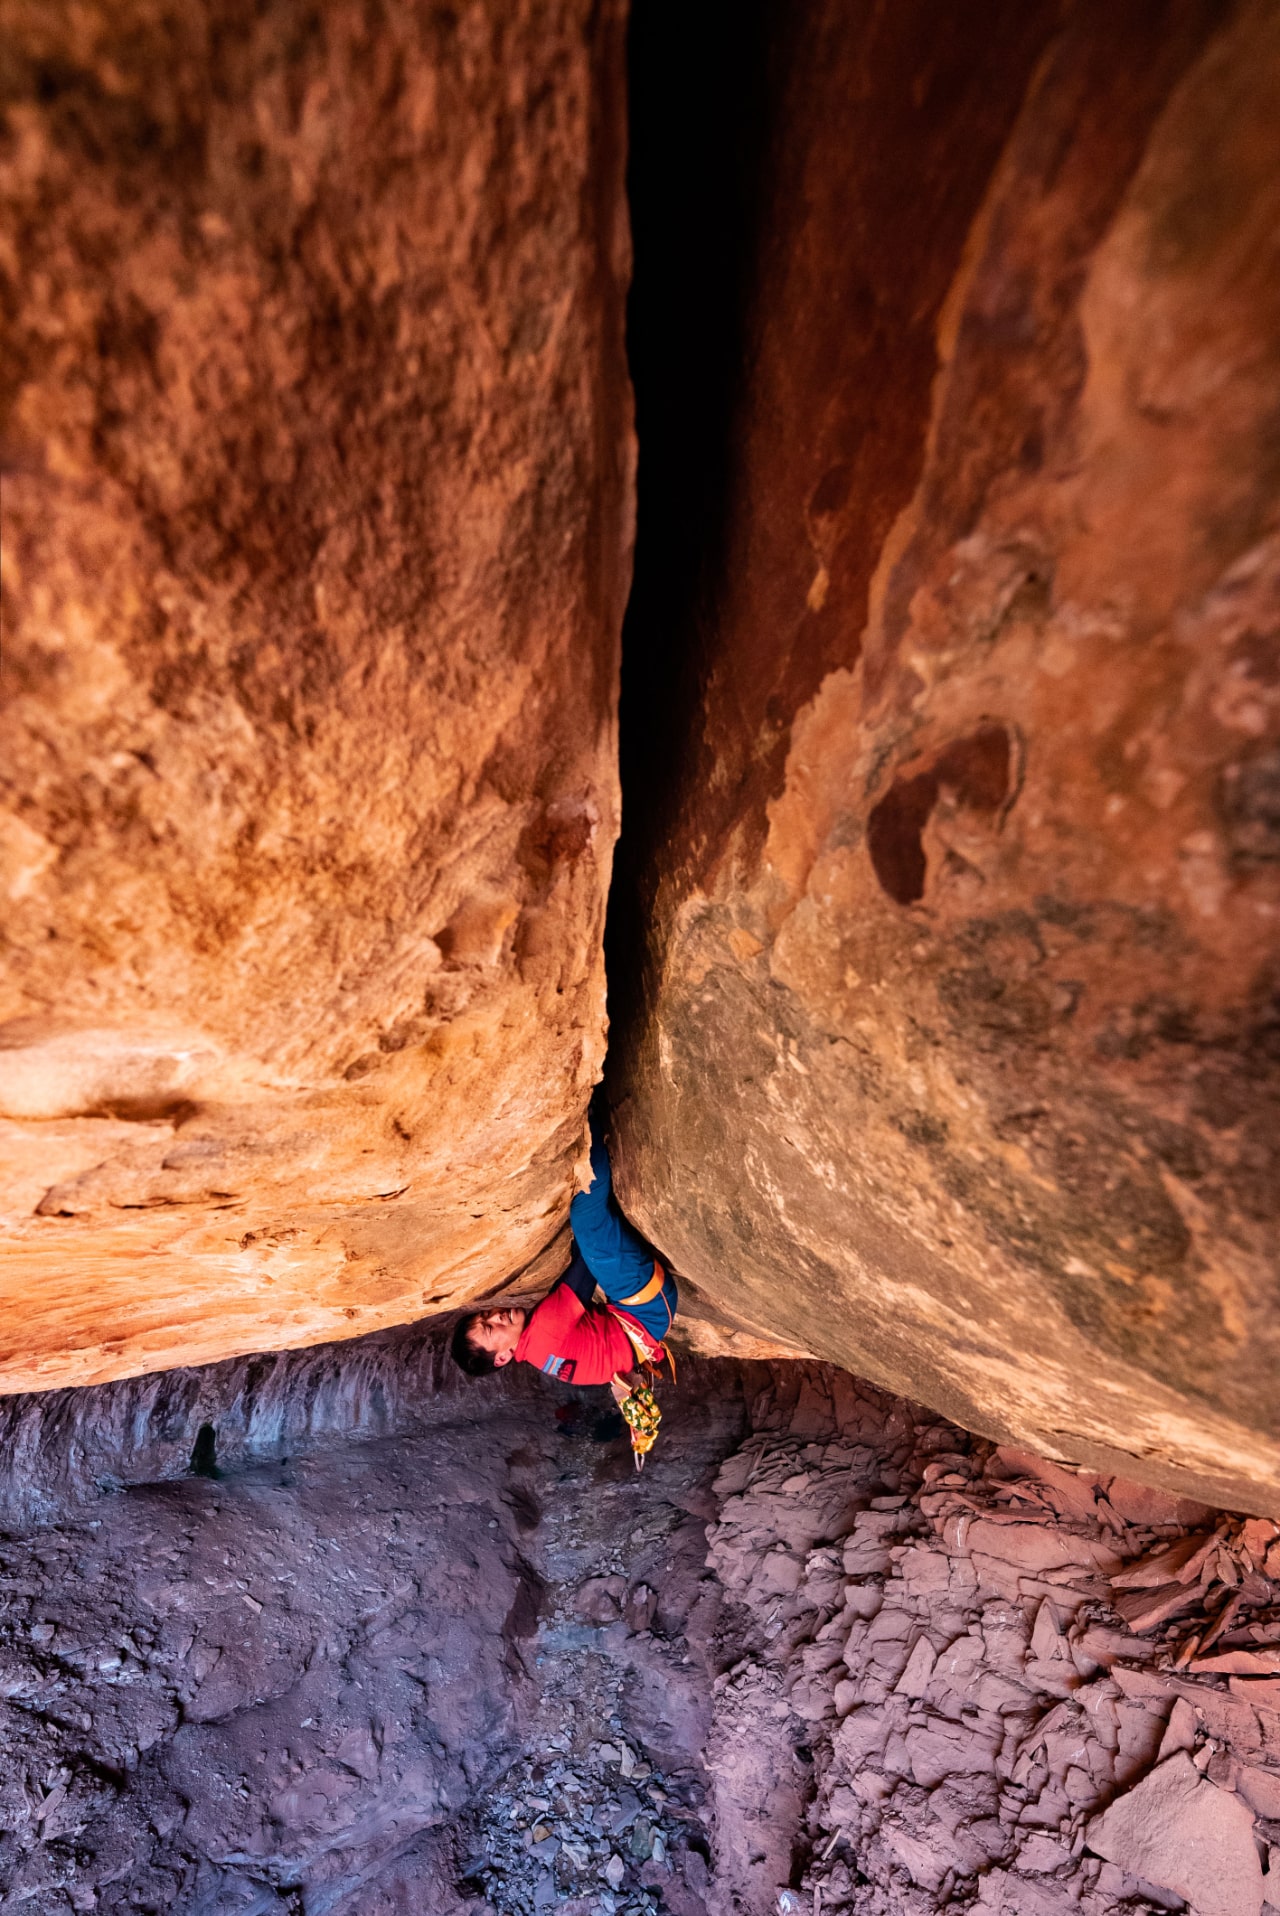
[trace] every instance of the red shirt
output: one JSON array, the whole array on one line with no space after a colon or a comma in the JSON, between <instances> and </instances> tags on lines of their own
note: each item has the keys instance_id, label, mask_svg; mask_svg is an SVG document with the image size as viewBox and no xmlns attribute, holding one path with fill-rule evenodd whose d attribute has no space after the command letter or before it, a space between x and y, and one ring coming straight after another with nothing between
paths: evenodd
<instances>
[{"instance_id":1,"label":"red shirt","mask_svg":"<svg viewBox=\"0 0 1280 1916\"><path fill-rule=\"evenodd\" d=\"M635 1366L635 1355L629 1339L611 1312L603 1306L584 1307L569 1284L558 1285L529 1315L515 1350L515 1360L530 1363L562 1382L589 1385L606 1383L617 1373L629 1373Z\"/></svg>"}]
</instances>

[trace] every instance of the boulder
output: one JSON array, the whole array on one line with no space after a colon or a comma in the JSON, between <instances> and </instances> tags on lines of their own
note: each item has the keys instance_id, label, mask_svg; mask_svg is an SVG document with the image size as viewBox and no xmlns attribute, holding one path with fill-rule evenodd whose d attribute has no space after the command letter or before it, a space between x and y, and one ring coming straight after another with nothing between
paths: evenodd
<instances>
[{"instance_id":1,"label":"boulder","mask_svg":"<svg viewBox=\"0 0 1280 1916\"><path fill-rule=\"evenodd\" d=\"M1091 1822L1086 1833L1089 1850L1127 1872L1185 1899L1198 1916L1261 1916L1265 1880L1255 1843L1253 1814L1239 1798L1201 1777L1184 1751L1168 1758Z\"/></svg>"},{"instance_id":2,"label":"boulder","mask_svg":"<svg viewBox=\"0 0 1280 1916\"><path fill-rule=\"evenodd\" d=\"M1280 151L1274 109L1280 30L1266 5L1086 10L999 6L978 50L966 18L913 4L871 14L826 1L805 11L773 98L774 147L753 241L743 366L726 430L733 472L696 586L665 610L684 664L647 695L676 733L625 851L640 891L640 956L614 1065L623 1198L685 1281L687 1298L753 1336L829 1358L989 1435L1237 1507L1274 1511L1280 1498L1275 1260L1279 1246L1280 564L1274 425L1280 414Z\"/></svg>"},{"instance_id":3,"label":"boulder","mask_svg":"<svg viewBox=\"0 0 1280 1916\"><path fill-rule=\"evenodd\" d=\"M496 1286L556 1245L604 1045L603 912L618 814L614 689L631 538L631 410L621 337L628 252L622 193L622 12L615 0L485 0L465 8L266 5L18 2L6 15L4 418L5 701L0 759L0 1230L0 1390L62 1385L350 1334L424 1315Z\"/></svg>"}]
</instances>

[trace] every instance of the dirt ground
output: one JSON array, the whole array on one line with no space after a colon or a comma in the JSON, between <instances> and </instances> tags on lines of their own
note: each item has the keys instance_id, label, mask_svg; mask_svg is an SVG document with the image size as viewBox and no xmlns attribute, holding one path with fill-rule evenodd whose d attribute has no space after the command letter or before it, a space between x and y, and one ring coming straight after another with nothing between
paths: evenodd
<instances>
[{"instance_id":1,"label":"dirt ground","mask_svg":"<svg viewBox=\"0 0 1280 1916\"><path fill-rule=\"evenodd\" d=\"M3 1540L0 1907L260 1916L282 1911L357 1916L480 1908L525 1912L591 1888L592 1905L641 1914L707 1885L706 1769L718 1587L704 1565L713 1476L744 1430L743 1394L732 1376L726 1391L686 1391L670 1421L679 1432L637 1476L621 1422L605 1393L546 1391L535 1378L414 1405L418 1428L356 1441L310 1437L299 1454L219 1465L214 1424L196 1426L197 1474L123 1487ZM578 1842L529 1832L575 1808ZM108 1428L127 1386L101 1393Z\"/></svg>"},{"instance_id":2,"label":"dirt ground","mask_svg":"<svg viewBox=\"0 0 1280 1916\"><path fill-rule=\"evenodd\" d=\"M0 1911L176 1912L178 1916L702 1916L929 1916L945 1908L992 1916L1260 1915L1280 1891L1280 1529L998 1449L824 1366L684 1363L649 1467L638 1476L608 1396L522 1375L475 1384L450 1376L437 1341L406 1331L354 1344L7 1403L0 1424L8 1529L0 1539Z\"/></svg>"}]
</instances>

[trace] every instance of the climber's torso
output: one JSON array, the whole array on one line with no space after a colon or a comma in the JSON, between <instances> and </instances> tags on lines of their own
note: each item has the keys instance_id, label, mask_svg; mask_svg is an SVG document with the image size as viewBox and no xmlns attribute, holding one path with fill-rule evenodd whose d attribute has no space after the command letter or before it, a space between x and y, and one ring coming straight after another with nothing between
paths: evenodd
<instances>
[{"instance_id":1,"label":"climber's torso","mask_svg":"<svg viewBox=\"0 0 1280 1916\"><path fill-rule=\"evenodd\" d=\"M584 1305L569 1284L561 1283L530 1313L515 1352L516 1360L529 1363L562 1382L584 1385L607 1384L616 1374L630 1372L636 1359L631 1343L614 1314L606 1306Z\"/></svg>"}]
</instances>

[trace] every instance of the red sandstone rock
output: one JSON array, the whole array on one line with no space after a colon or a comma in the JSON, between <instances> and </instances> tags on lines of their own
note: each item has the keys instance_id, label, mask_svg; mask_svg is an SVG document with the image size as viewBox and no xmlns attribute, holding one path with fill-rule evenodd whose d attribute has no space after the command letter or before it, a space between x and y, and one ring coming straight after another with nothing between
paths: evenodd
<instances>
[{"instance_id":1,"label":"red sandstone rock","mask_svg":"<svg viewBox=\"0 0 1280 1916\"><path fill-rule=\"evenodd\" d=\"M985 1432L1245 1509L1280 1507L1276 986L1280 883L1280 538L1271 424L1280 405L1279 29L1274 9L1250 1L1228 13L1165 1L1123 10L999 7L979 50L959 13L814 7L777 108L786 158L763 215L746 374L731 435L736 468L719 555L684 634L694 660L674 783L644 854L650 939L640 1021L618 1063L623 1196L676 1267L742 1328L831 1358Z\"/></svg>"},{"instance_id":2,"label":"red sandstone rock","mask_svg":"<svg viewBox=\"0 0 1280 1916\"><path fill-rule=\"evenodd\" d=\"M1094 1821L1088 1832L1089 1848L1131 1873L1185 1898L1199 1916L1261 1916L1264 1880L1253 1838L1251 1812L1233 1797L1200 1777L1186 1754L1178 1754L1162 1764Z\"/></svg>"},{"instance_id":3,"label":"red sandstone rock","mask_svg":"<svg viewBox=\"0 0 1280 1916\"><path fill-rule=\"evenodd\" d=\"M613 1622L619 1617L626 1592L626 1580L617 1576L593 1577L580 1586L575 1596L575 1607L581 1617L591 1624L604 1625Z\"/></svg>"},{"instance_id":4,"label":"red sandstone rock","mask_svg":"<svg viewBox=\"0 0 1280 1916\"><path fill-rule=\"evenodd\" d=\"M1114 1600L1113 1608L1131 1630L1140 1635L1154 1629L1179 1613L1192 1607L1196 1600L1194 1592L1182 1584L1175 1582L1162 1585L1152 1590L1144 1589Z\"/></svg>"},{"instance_id":5,"label":"red sandstone rock","mask_svg":"<svg viewBox=\"0 0 1280 1916\"><path fill-rule=\"evenodd\" d=\"M565 1215L587 1094L603 1057L602 918L616 824L615 674L630 538L629 400L623 360L622 7L571 0L448 8L89 4L18 0L6 10L4 461L5 658L0 838L4 965L0 991L0 1389L72 1382L353 1333L441 1308L501 1282L550 1245Z\"/></svg>"},{"instance_id":6,"label":"red sandstone rock","mask_svg":"<svg viewBox=\"0 0 1280 1916\"><path fill-rule=\"evenodd\" d=\"M1060 1547L1052 1572L1062 1583L1014 1577L1014 1595L984 1602L982 1579L962 1576L979 1515L989 1530L1018 1535L1041 1527L998 1523L1012 1494L1027 1506L1050 1503L1057 1474L1024 1456L1014 1480L1001 1453L975 1440L961 1470L932 1471L928 1458L964 1442L920 1411L912 1443L885 1435L877 1452L853 1441L868 1434L875 1392L853 1406L828 1401L826 1430L809 1391L823 1375L814 1367L801 1388L751 1405L755 1433L717 1480L724 1501L708 1557L729 1597L756 1620L753 1648L716 1681L712 1747L752 1750L753 1775L785 1767L798 1732L813 1755L817 1791L806 1818L808 1865L801 1890L817 1911L873 1904L890 1916L924 1916L962 1902L1006 1916L1113 1916L1117 1908L1154 1907L1188 1894L1194 1912L1257 1909L1256 1851L1266 1838L1276 1758L1268 1754L1261 1713L1206 1673L1177 1674L1167 1666L1180 1630L1202 1628L1223 1593L1213 1585L1182 1592L1200 1611L1150 1645L1094 1627L1097 1547L1134 1566L1151 1559L1153 1537L1189 1561L1205 1532L1176 1536L1176 1499L1084 1473L1073 1479L1072 1518L1043 1523ZM755 1566L791 1542L780 1533L795 1510L812 1526L825 1511L829 1537L867 1516L891 1515L903 1529L876 1584L833 1588L834 1547L821 1544L805 1553L805 1575L792 1592L760 1598ZM761 1884L767 1856L759 1845L729 1865L743 1908L770 1908ZM858 1511L882 1473L901 1485L893 1512ZM1245 1546L1246 1524L1224 1517L1210 1534L1226 1559ZM1100 1660L1089 1671L1071 1669L1083 1637L1097 1637ZM747 1772L726 1762L717 1769L717 1804ZM959 1519L945 1508L948 1494L967 1507ZM842 1514L832 1499L837 1484L851 1501ZM857 1862L859 1896L851 1895L850 1863ZM1135 1669L1141 1654L1167 1667ZM958 1479L949 1493L936 1490L943 1475Z\"/></svg>"},{"instance_id":7,"label":"red sandstone rock","mask_svg":"<svg viewBox=\"0 0 1280 1916\"><path fill-rule=\"evenodd\" d=\"M1257 1815L1271 1821L1280 1821L1280 1773L1254 1766L1243 1766L1240 1772L1239 1785L1240 1793Z\"/></svg>"},{"instance_id":8,"label":"red sandstone rock","mask_svg":"<svg viewBox=\"0 0 1280 1916\"><path fill-rule=\"evenodd\" d=\"M1204 1558L1212 1546L1212 1538L1207 1539L1191 1534L1118 1573L1111 1580L1114 1589L1144 1589L1156 1587L1173 1579L1186 1584L1193 1581Z\"/></svg>"},{"instance_id":9,"label":"red sandstone rock","mask_svg":"<svg viewBox=\"0 0 1280 1916\"><path fill-rule=\"evenodd\" d=\"M1280 1675L1280 1651L1234 1649L1192 1658L1188 1666L1193 1672L1270 1678Z\"/></svg>"}]
</instances>

